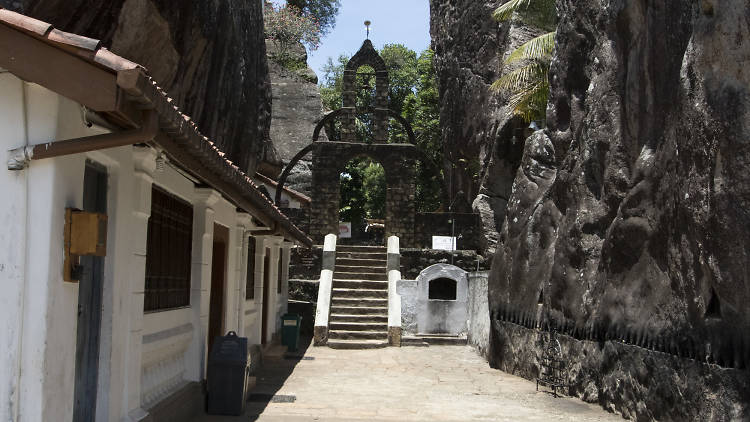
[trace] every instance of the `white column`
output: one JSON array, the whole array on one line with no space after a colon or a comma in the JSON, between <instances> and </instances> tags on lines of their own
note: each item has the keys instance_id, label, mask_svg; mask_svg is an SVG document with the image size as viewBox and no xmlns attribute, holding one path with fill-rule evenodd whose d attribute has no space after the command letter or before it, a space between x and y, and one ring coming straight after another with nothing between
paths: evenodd
<instances>
[{"instance_id":1,"label":"white column","mask_svg":"<svg viewBox=\"0 0 750 422\"><path fill-rule=\"evenodd\" d=\"M211 269L213 246L213 228L215 220L214 206L221 197L216 191L208 188L197 188L195 192L195 202L193 206L193 241L191 262L192 266L190 304L192 312L191 321L193 325L193 338L192 343L186 355L186 378L190 381L201 381L205 376L207 352L207 339L210 304Z\"/></svg>"},{"instance_id":2,"label":"white column","mask_svg":"<svg viewBox=\"0 0 750 422\"><path fill-rule=\"evenodd\" d=\"M388 334L389 344L393 346L400 346L401 342L401 297L397 291L397 282L401 279L399 239L397 236L390 236L387 241L387 259L388 285Z\"/></svg>"},{"instance_id":3,"label":"white column","mask_svg":"<svg viewBox=\"0 0 750 422\"><path fill-rule=\"evenodd\" d=\"M250 215L243 212L238 212L236 222L235 235L237 238L235 243L237 260L236 271L237 286L236 297L236 326L235 330L239 336L248 337L245 332L245 324L246 296L248 261L248 245L249 236L247 232L252 225ZM253 278L254 274L249 276Z\"/></svg>"},{"instance_id":4,"label":"white column","mask_svg":"<svg viewBox=\"0 0 750 422\"><path fill-rule=\"evenodd\" d=\"M130 324L129 335L127 342L127 367L125 372L126 412L123 419L129 421L138 421L143 419L148 415L141 407L141 368L144 301L148 222L151 211L151 199L153 177L156 166L156 153L153 149L146 147L134 147L133 157L134 163L134 181L132 203L132 222L130 226L133 252L130 270L129 303Z\"/></svg>"}]
</instances>

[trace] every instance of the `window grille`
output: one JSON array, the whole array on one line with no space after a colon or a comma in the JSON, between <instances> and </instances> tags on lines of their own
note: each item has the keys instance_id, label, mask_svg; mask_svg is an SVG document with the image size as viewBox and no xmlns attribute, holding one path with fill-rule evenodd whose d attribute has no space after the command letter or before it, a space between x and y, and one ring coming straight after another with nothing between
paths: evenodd
<instances>
[{"instance_id":1,"label":"window grille","mask_svg":"<svg viewBox=\"0 0 750 422\"><path fill-rule=\"evenodd\" d=\"M256 241L254 237L249 237L248 242L247 262L246 285L246 300L253 300L255 297L255 261Z\"/></svg>"},{"instance_id":2,"label":"window grille","mask_svg":"<svg viewBox=\"0 0 750 422\"><path fill-rule=\"evenodd\" d=\"M193 212L191 204L154 185L152 189L152 207L148 225L144 308L144 312L160 311L189 306L190 302L191 264Z\"/></svg>"}]
</instances>

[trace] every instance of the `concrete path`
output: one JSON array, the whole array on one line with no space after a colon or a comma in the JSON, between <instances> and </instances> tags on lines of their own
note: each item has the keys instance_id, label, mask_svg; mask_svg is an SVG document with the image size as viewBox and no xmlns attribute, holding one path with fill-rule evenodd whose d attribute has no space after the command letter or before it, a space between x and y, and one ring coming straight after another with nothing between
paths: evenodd
<instances>
[{"instance_id":1,"label":"concrete path","mask_svg":"<svg viewBox=\"0 0 750 422\"><path fill-rule=\"evenodd\" d=\"M201 416L193 422L253 421L273 422L322 421L577 421L622 421L621 417L608 413L599 407L571 398L554 398L551 394L535 391L535 383L493 369L468 346L433 346L392 348L369 350L337 350L324 347L309 347L301 360L266 358L249 403L246 417ZM291 403L268 401L269 396L275 394L278 401L293 395L296 400Z\"/></svg>"}]
</instances>

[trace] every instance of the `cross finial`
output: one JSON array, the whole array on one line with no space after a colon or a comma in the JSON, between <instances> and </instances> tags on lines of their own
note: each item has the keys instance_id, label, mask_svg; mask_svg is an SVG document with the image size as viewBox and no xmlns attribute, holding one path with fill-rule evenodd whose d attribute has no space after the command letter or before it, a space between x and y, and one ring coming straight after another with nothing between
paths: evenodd
<instances>
[{"instance_id":1,"label":"cross finial","mask_svg":"<svg viewBox=\"0 0 750 422\"><path fill-rule=\"evenodd\" d=\"M370 20L365 20L364 25L366 26L367 38L368 40L369 38L370 28L371 22Z\"/></svg>"}]
</instances>

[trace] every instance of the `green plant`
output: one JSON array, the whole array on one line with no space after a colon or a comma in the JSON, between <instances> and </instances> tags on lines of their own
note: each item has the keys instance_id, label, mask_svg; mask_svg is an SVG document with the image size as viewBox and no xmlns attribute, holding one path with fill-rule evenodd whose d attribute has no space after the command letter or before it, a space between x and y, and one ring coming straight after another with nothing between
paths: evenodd
<instances>
[{"instance_id":1,"label":"green plant","mask_svg":"<svg viewBox=\"0 0 750 422\"><path fill-rule=\"evenodd\" d=\"M306 46L309 50L314 51L319 47L321 34L321 30L320 25L314 17L303 14L297 7L286 5L288 6L278 7L270 5L265 8L264 25L266 38L271 40L276 45L278 60L286 60L289 56L289 52L293 45L300 42Z\"/></svg>"},{"instance_id":2,"label":"green plant","mask_svg":"<svg viewBox=\"0 0 750 422\"><path fill-rule=\"evenodd\" d=\"M547 102L549 95L549 69L554 47L555 31L550 31L534 38L525 43L512 52L505 60L503 64L514 69L502 76L492 84L492 89L496 92L502 92L509 95L509 105L512 109L514 114L520 116L527 122L545 119ZM495 10L493 14L494 18L500 21L509 20L517 13L522 11L527 13L520 19L543 22L544 26L548 26L549 16L554 13L555 3L550 0L511 0Z\"/></svg>"}]
</instances>

